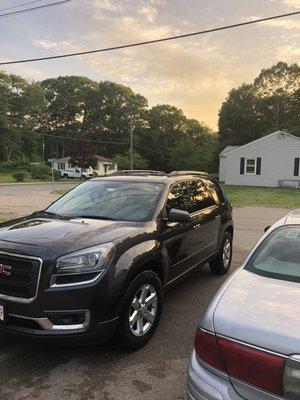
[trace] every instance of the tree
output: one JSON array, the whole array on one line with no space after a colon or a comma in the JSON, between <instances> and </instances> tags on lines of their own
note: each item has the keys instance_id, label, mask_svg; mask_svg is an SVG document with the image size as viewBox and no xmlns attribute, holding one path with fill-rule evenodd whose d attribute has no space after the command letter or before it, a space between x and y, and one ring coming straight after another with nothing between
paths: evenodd
<instances>
[{"instance_id":1,"label":"tree","mask_svg":"<svg viewBox=\"0 0 300 400\"><path fill-rule=\"evenodd\" d=\"M57 157L66 156L67 142L69 146L68 137L75 137L84 134L83 129L83 122L86 117L87 112L86 107L86 103L97 86L97 83L85 77L77 76L65 76L63 77L53 78L42 81L41 84L44 89L47 103L47 117L48 121L47 128L47 133L53 135L54 140L50 141L50 147L49 152L53 157L54 153Z\"/></svg>"},{"instance_id":2,"label":"tree","mask_svg":"<svg viewBox=\"0 0 300 400\"><path fill-rule=\"evenodd\" d=\"M169 167L170 158L172 152L172 148L180 138L186 134L186 118L181 110L171 105L164 104L155 106L149 110L148 117L148 128L143 131L140 141L140 143L144 148L141 152L144 158L148 159L150 163L150 168L166 171Z\"/></svg>"},{"instance_id":3,"label":"tree","mask_svg":"<svg viewBox=\"0 0 300 400\"><path fill-rule=\"evenodd\" d=\"M116 155L113 159L113 162L117 164L118 165L118 169L125 170L131 169L130 168L130 156L129 151L125 153ZM136 152L134 152L133 155L133 163L134 169L141 169L143 170L148 168L148 161L143 158Z\"/></svg>"},{"instance_id":4,"label":"tree","mask_svg":"<svg viewBox=\"0 0 300 400\"><path fill-rule=\"evenodd\" d=\"M258 77L255 79L253 84L243 84L239 87L231 90L219 113L219 130L221 149L228 145L242 145L265 135L277 129L287 129L292 133L300 135L300 124L299 120L300 110L299 94L300 88L300 68L298 64L292 64L290 65L280 62L270 68L262 70Z\"/></svg>"},{"instance_id":5,"label":"tree","mask_svg":"<svg viewBox=\"0 0 300 400\"><path fill-rule=\"evenodd\" d=\"M8 162L14 155L27 153L32 156L34 148L26 149L27 140L31 141L32 146L38 142L41 143L41 138L35 134L41 128L43 121L43 114L45 109L45 105L43 93L39 84L33 83L29 83L24 79L18 76L12 74L10 75L0 72L0 141L4 159ZM22 147L24 144L24 150Z\"/></svg>"},{"instance_id":6,"label":"tree","mask_svg":"<svg viewBox=\"0 0 300 400\"><path fill-rule=\"evenodd\" d=\"M106 142L101 145L101 154L110 157L125 152L129 147L131 128L135 138L139 137L146 124L145 116L146 116L147 101L145 97L135 93L129 88L113 82L106 81L99 83L89 98L87 104L87 112L83 122L84 130L89 136L95 140Z\"/></svg>"}]
</instances>

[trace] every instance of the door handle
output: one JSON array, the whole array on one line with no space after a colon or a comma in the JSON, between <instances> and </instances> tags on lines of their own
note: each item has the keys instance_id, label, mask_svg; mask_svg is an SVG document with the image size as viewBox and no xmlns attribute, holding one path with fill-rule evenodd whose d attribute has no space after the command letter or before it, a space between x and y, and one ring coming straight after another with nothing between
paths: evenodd
<instances>
[{"instance_id":1,"label":"door handle","mask_svg":"<svg viewBox=\"0 0 300 400\"><path fill-rule=\"evenodd\" d=\"M198 230L202 229L201 228L201 224L197 224L193 226L193 229Z\"/></svg>"}]
</instances>

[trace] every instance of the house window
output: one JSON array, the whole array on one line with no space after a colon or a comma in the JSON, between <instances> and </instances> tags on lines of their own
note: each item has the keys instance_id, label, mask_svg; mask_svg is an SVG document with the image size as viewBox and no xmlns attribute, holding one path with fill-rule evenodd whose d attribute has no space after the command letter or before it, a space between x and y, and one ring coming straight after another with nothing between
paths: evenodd
<instances>
[{"instance_id":1,"label":"house window","mask_svg":"<svg viewBox=\"0 0 300 400\"><path fill-rule=\"evenodd\" d=\"M245 174L256 174L256 159L254 158L247 158L245 161Z\"/></svg>"},{"instance_id":2,"label":"house window","mask_svg":"<svg viewBox=\"0 0 300 400\"><path fill-rule=\"evenodd\" d=\"M58 169L61 170L65 170L65 163L62 163L58 162Z\"/></svg>"}]
</instances>

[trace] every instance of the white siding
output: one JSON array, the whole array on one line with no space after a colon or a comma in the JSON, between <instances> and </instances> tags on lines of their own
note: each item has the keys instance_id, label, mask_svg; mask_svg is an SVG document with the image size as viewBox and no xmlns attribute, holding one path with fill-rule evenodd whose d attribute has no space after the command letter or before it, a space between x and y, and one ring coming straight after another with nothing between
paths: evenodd
<instances>
[{"instance_id":1,"label":"white siding","mask_svg":"<svg viewBox=\"0 0 300 400\"><path fill-rule=\"evenodd\" d=\"M268 187L277 187L279 180L300 180L300 177L294 177L294 159L300 156L300 140L290 135L276 132L262 139L251 143L226 154L225 161L220 158L220 178L224 177L225 184L230 185L265 186ZM261 175L256 175L240 174L240 162L241 158L261 158Z\"/></svg>"}]
</instances>

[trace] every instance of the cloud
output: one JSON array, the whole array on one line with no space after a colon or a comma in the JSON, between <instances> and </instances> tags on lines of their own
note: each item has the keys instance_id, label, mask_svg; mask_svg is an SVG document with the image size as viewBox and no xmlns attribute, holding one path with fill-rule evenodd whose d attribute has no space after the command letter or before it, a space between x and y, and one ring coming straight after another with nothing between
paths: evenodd
<instances>
[{"instance_id":1,"label":"cloud","mask_svg":"<svg viewBox=\"0 0 300 400\"><path fill-rule=\"evenodd\" d=\"M300 0L283 0L284 4L291 7L296 7L296 8L300 7Z\"/></svg>"},{"instance_id":2,"label":"cloud","mask_svg":"<svg viewBox=\"0 0 300 400\"><path fill-rule=\"evenodd\" d=\"M97 9L109 11L114 12L119 12L123 11L123 7L119 2L110 0L94 0L92 6Z\"/></svg>"},{"instance_id":3,"label":"cloud","mask_svg":"<svg viewBox=\"0 0 300 400\"><path fill-rule=\"evenodd\" d=\"M295 18L296 19L283 19L271 20L263 22L264 25L267 26L277 28L290 29L288 30L300 29L300 20Z\"/></svg>"},{"instance_id":4,"label":"cloud","mask_svg":"<svg viewBox=\"0 0 300 400\"><path fill-rule=\"evenodd\" d=\"M151 23L154 22L155 19L158 13L157 12L156 8L153 7L148 5L144 5L138 10L138 14L144 17L147 21Z\"/></svg>"},{"instance_id":5,"label":"cloud","mask_svg":"<svg viewBox=\"0 0 300 400\"><path fill-rule=\"evenodd\" d=\"M279 47L277 50L277 56L280 60L284 60L288 62L292 62L296 59L300 59L300 46L297 46L296 43L292 43L294 44Z\"/></svg>"},{"instance_id":6,"label":"cloud","mask_svg":"<svg viewBox=\"0 0 300 400\"><path fill-rule=\"evenodd\" d=\"M66 49L67 47L69 50L72 45L71 42L63 41L59 42L51 41L44 39L45 40L40 40L34 39L33 42L34 45L41 48L46 50L53 49Z\"/></svg>"}]
</instances>

